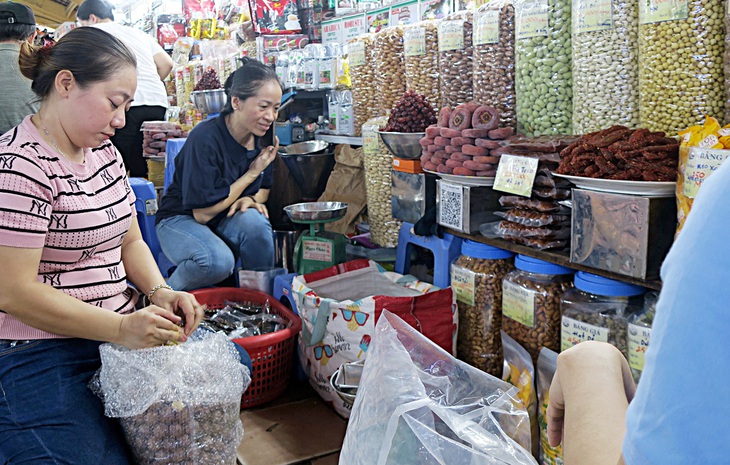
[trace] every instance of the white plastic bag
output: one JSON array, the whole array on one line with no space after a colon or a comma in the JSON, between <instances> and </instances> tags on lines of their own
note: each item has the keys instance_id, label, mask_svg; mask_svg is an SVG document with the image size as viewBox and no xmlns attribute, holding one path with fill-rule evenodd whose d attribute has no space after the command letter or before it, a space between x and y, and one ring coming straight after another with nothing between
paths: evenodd
<instances>
[{"instance_id":1,"label":"white plastic bag","mask_svg":"<svg viewBox=\"0 0 730 465\"><path fill-rule=\"evenodd\" d=\"M106 416L119 418L137 464L188 464L229 465L235 462L237 447L243 437L243 428L239 417L241 396L250 383L250 375L232 344L224 334L198 331L184 344L137 350L132 350L113 344L101 344L100 349L102 365L92 387L104 401Z\"/></svg>"},{"instance_id":2,"label":"white plastic bag","mask_svg":"<svg viewBox=\"0 0 730 465\"><path fill-rule=\"evenodd\" d=\"M516 388L456 359L430 341L392 313L384 310L377 324L349 422L339 461L341 465L372 465L499 464L520 465L537 463L530 454L530 428L527 414L516 397Z\"/></svg>"}]
</instances>

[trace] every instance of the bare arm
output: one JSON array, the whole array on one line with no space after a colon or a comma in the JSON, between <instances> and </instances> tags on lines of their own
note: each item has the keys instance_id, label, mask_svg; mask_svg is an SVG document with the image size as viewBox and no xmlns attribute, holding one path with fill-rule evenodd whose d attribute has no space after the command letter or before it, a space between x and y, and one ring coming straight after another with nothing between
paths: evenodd
<instances>
[{"instance_id":1,"label":"bare arm","mask_svg":"<svg viewBox=\"0 0 730 465\"><path fill-rule=\"evenodd\" d=\"M278 140L275 140L275 146L270 146L262 151L256 158L244 175L231 184L229 191L229 195L224 199L210 207L193 210L193 215L197 223L206 224L220 213L231 208L248 186L252 184L269 164L274 160L278 147Z\"/></svg>"},{"instance_id":2,"label":"bare arm","mask_svg":"<svg viewBox=\"0 0 730 465\"><path fill-rule=\"evenodd\" d=\"M158 75L159 75L161 80L164 80L170 73L173 67L174 62L170 56L167 53L163 52L162 53L158 53L153 56L153 59L156 66Z\"/></svg>"},{"instance_id":3,"label":"bare arm","mask_svg":"<svg viewBox=\"0 0 730 465\"><path fill-rule=\"evenodd\" d=\"M581 343L560 354L558 358L558 368L551 385L548 412L548 434L551 445L563 444L564 460L566 465L590 464L595 465L610 465L623 464L621 448L626 429L625 424L626 411L636 389L627 362L619 350L608 343L589 342Z\"/></svg>"}]
</instances>

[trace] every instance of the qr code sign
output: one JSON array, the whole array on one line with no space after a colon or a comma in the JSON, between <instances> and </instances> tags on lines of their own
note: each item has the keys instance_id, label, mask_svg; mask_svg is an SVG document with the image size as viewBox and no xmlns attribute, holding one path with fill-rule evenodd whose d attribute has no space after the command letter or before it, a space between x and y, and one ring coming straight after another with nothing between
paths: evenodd
<instances>
[{"instance_id":1,"label":"qr code sign","mask_svg":"<svg viewBox=\"0 0 730 465\"><path fill-rule=\"evenodd\" d=\"M463 230L463 187L448 184L443 182L439 182L439 215L438 222L440 225L452 228L461 231Z\"/></svg>"}]
</instances>

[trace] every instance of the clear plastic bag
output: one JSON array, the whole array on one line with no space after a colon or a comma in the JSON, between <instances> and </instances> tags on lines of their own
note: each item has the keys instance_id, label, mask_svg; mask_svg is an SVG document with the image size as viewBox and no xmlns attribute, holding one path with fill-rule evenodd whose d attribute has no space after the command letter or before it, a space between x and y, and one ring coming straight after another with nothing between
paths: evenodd
<instances>
[{"instance_id":1,"label":"clear plastic bag","mask_svg":"<svg viewBox=\"0 0 730 465\"><path fill-rule=\"evenodd\" d=\"M639 0L616 0L611 2L613 9L591 9L575 11L574 15L579 19L573 25L572 41L573 63L573 127L575 134L583 134L600 130L616 125L639 127L638 32L638 24Z\"/></svg>"},{"instance_id":2,"label":"clear plastic bag","mask_svg":"<svg viewBox=\"0 0 730 465\"><path fill-rule=\"evenodd\" d=\"M494 214L508 221L531 227L556 226L566 226L570 225L570 215L564 215L547 213L524 209L515 208L504 212L499 211Z\"/></svg>"},{"instance_id":3,"label":"clear plastic bag","mask_svg":"<svg viewBox=\"0 0 730 465\"><path fill-rule=\"evenodd\" d=\"M639 58L640 126L653 131L664 131L670 136L693 124L701 124L707 114L720 120L724 117L724 89L723 60L725 33L722 21L726 2L715 0L685 0L686 9L678 8L650 9L650 2L640 2L639 19L639 32L640 54ZM669 10L672 15L664 15Z\"/></svg>"},{"instance_id":4,"label":"clear plastic bag","mask_svg":"<svg viewBox=\"0 0 730 465\"><path fill-rule=\"evenodd\" d=\"M513 0L494 0L479 8L474 16L474 24L473 77L474 81L473 90L473 98L478 103L496 108L501 113L500 127L516 127L515 103L515 13Z\"/></svg>"},{"instance_id":5,"label":"clear plastic bag","mask_svg":"<svg viewBox=\"0 0 730 465\"><path fill-rule=\"evenodd\" d=\"M378 116L378 92L375 85L376 79L373 58L373 38L369 35L362 35L352 40L348 45L348 61L350 68L350 74L352 86L354 125L355 136L361 135L362 127L365 122L371 118Z\"/></svg>"},{"instance_id":6,"label":"clear plastic bag","mask_svg":"<svg viewBox=\"0 0 730 465\"><path fill-rule=\"evenodd\" d=\"M516 0L515 5L516 36L515 57L516 72L515 83L517 107L517 131L528 136L536 136L548 134L572 134L572 101L573 95L571 61L571 0Z\"/></svg>"},{"instance_id":7,"label":"clear plastic bag","mask_svg":"<svg viewBox=\"0 0 730 465\"><path fill-rule=\"evenodd\" d=\"M184 344L137 350L132 350L109 343L100 346L102 366L91 386L103 400L106 416L119 418L126 437L138 464L232 464L236 458L236 449L244 434L239 415L242 394L250 383L250 375L232 344L223 334L198 331Z\"/></svg>"},{"instance_id":8,"label":"clear plastic bag","mask_svg":"<svg viewBox=\"0 0 730 465\"><path fill-rule=\"evenodd\" d=\"M542 465L563 465L563 455L562 446L553 447L549 444L547 432L547 410L549 402L549 392L553 377L557 369L557 361L558 353L547 348L541 348L537 364L537 393L539 406L538 411L538 421L540 428L540 460Z\"/></svg>"},{"instance_id":9,"label":"clear plastic bag","mask_svg":"<svg viewBox=\"0 0 730 465\"><path fill-rule=\"evenodd\" d=\"M373 58L375 70L375 86L380 92L375 102L378 106L378 115L384 115L394 108L396 104L406 90L405 80L401 78L405 73L403 37L403 27L389 27L374 35Z\"/></svg>"},{"instance_id":10,"label":"clear plastic bag","mask_svg":"<svg viewBox=\"0 0 730 465\"><path fill-rule=\"evenodd\" d=\"M339 462L351 465L376 465L495 464L537 464L530 452L529 417L516 397L516 388L452 357L392 313L384 310L377 324L349 422Z\"/></svg>"},{"instance_id":11,"label":"clear plastic bag","mask_svg":"<svg viewBox=\"0 0 730 465\"><path fill-rule=\"evenodd\" d=\"M469 11L460 11L447 16L439 22L438 31L439 57L439 74L441 94L441 108L453 108L462 103L472 102L473 98L473 65L472 58L473 48L472 44L473 36L473 13Z\"/></svg>"},{"instance_id":12,"label":"clear plastic bag","mask_svg":"<svg viewBox=\"0 0 730 465\"><path fill-rule=\"evenodd\" d=\"M432 20L428 20L404 27L404 58L406 85L406 89L424 95L438 113L441 101L439 85L438 23Z\"/></svg>"},{"instance_id":13,"label":"clear plastic bag","mask_svg":"<svg viewBox=\"0 0 730 465\"><path fill-rule=\"evenodd\" d=\"M533 360L531 356L519 342L514 339L506 332L503 330L500 332L504 356L504 370L502 379L518 388L517 398L521 401L529 416L531 434L532 452L535 457L539 456L539 427L537 419L537 398L535 388L535 368Z\"/></svg>"}]
</instances>

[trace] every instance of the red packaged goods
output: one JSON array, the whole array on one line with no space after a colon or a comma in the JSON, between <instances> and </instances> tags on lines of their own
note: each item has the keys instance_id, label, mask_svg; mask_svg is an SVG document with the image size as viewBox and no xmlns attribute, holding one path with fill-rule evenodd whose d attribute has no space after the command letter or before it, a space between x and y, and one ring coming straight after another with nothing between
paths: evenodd
<instances>
[{"instance_id":1,"label":"red packaged goods","mask_svg":"<svg viewBox=\"0 0 730 465\"><path fill-rule=\"evenodd\" d=\"M500 117L499 111L494 108L486 106L479 106L473 113L471 120L471 124L474 129L485 129L489 130L494 129L499 125Z\"/></svg>"}]
</instances>

